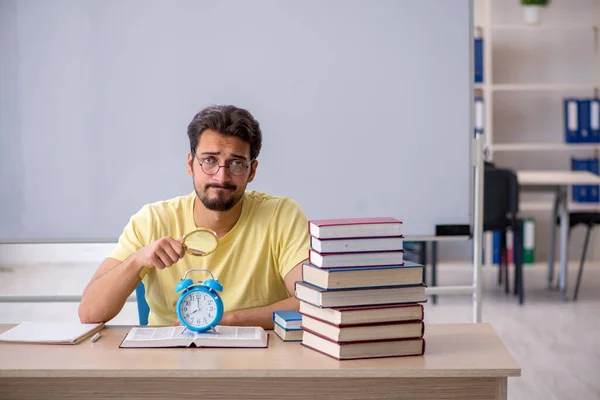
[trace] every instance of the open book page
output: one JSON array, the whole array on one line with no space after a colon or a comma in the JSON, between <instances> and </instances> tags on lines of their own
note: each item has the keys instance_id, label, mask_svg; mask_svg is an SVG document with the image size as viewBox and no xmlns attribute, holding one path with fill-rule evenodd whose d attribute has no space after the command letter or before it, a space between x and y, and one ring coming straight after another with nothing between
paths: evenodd
<instances>
[{"instance_id":1,"label":"open book page","mask_svg":"<svg viewBox=\"0 0 600 400\"><path fill-rule=\"evenodd\" d=\"M260 339L261 335L261 329L254 327L246 327L224 326L216 326L213 331L206 332L202 333L197 333L196 336L198 338L215 338L226 340L258 339Z\"/></svg>"},{"instance_id":2,"label":"open book page","mask_svg":"<svg viewBox=\"0 0 600 400\"><path fill-rule=\"evenodd\" d=\"M179 338L187 339L191 342L195 335L190 331L181 326L174 327L161 327L153 328L149 327L133 328L128 335L127 340L165 340Z\"/></svg>"},{"instance_id":3,"label":"open book page","mask_svg":"<svg viewBox=\"0 0 600 400\"><path fill-rule=\"evenodd\" d=\"M262 327L246 327L224 326L216 326L213 330L202 333L197 333L194 342L197 346L222 347L267 347L267 335Z\"/></svg>"},{"instance_id":4,"label":"open book page","mask_svg":"<svg viewBox=\"0 0 600 400\"><path fill-rule=\"evenodd\" d=\"M121 347L168 347L189 346L192 342L194 338L194 332L186 330L181 326L177 326L175 327L158 327L154 328L150 327L137 327L131 329L121 345Z\"/></svg>"}]
</instances>

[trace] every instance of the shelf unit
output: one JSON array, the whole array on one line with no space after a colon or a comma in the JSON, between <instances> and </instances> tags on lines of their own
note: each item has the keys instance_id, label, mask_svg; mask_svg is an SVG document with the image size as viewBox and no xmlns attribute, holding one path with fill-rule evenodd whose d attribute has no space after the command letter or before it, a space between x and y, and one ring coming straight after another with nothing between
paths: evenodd
<instances>
[{"instance_id":1,"label":"shelf unit","mask_svg":"<svg viewBox=\"0 0 600 400\"><path fill-rule=\"evenodd\" d=\"M590 97L599 96L600 84L600 48L599 44L600 20L600 0L593 0L593 22L585 24L550 22L533 26L511 23L505 24L493 22L492 15L492 2L497 5L504 0L478 0L474 5L481 7L480 20L475 20L475 27L481 31L483 36L484 68L484 83L473 84L478 96L484 97L484 155L488 161L493 161L498 154L517 153L521 158L541 153L557 152L556 156L568 158L572 154L590 153L598 157L600 153L600 144L586 143L566 143L561 135L562 142L555 139L543 142L526 141L526 132L522 132L523 142L513 142L505 140L497 140L494 133L494 95L498 93L550 92L565 92L565 98L569 92L587 92ZM493 60L494 36L506 35L525 34L533 31L543 31L539 34L571 34L580 31L585 35L587 31L593 38L593 75L584 77L583 82L574 82L570 80L565 82L539 83L530 82L502 83L494 80ZM536 212L550 213L553 205L551 201L521 201L520 210L525 213ZM569 211L600 211L600 205L596 203L579 203L569 202ZM485 248L491 248L491 234L485 234ZM491 265L491 252L486 252L485 265ZM576 7L576 4L564 2L564 7ZM503 13L509 6L503 4L500 9ZM553 7L556 2L551 2L549 7ZM578 75L573 79L581 79ZM585 81L590 78L592 82Z\"/></svg>"},{"instance_id":2,"label":"shelf unit","mask_svg":"<svg viewBox=\"0 0 600 400\"><path fill-rule=\"evenodd\" d=\"M588 83L545 83L547 84L533 83L529 84L525 83L495 84L478 83L474 85L475 89L481 89L485 91L486 89L492 92L497 91L557 91L580 90L594 90L598 88L600 84Z\"/></svg>"},{"instance_id":3,"label":"shelf unit","mask_svg":"<svg viewBox=\"0 0 600 400\"><path fill-rule=\"evenodd\" d=\"M597 97L600 89L600 52L598 40L598 32L600 32L600 0L594 1L594 24L581 25L573 24L562 25L549 23L532 26L524 24L492 24L492 0L483 0L476 3L483 7L483 23L475 24L483 32L484 44L484 75L485 83L474 83L474 88L481 91L485 100L484 123L486 154L489 160L493 160L495 151L547 151L552 150L568 151L595 150L597 156L600 149L600 145L590 145L559 143L503 143L499 144L494 141L493 119L494 101L493 96L495 92L520 91L569 91L588 90ZM494 31L589 31L593 35L594 45L594 71L593 82L539 83L494 83L492 54Z\"/></svg>"},{"instance_id":4,"label":"shelf unit","mask_svg":"<svg viewBox=\"0 0 600 400\"><path fill-rule=\"evenodd\" d=\"M554 24L531 26L527 25L507 24L494 24L491 29L500 30L563 30L590 30L599 29L600 25L552 25Z\"/></svg>"},{"instance_id":5,"label":"shelf unit","mask_svg":"<svg viewBox=\"0 0 600 400\"><path fill-rule=\"evenodd\" d=\"M552 209L553 205L552 201L525 201L520 203L520 211L525 212L545 211L550 212ZM568 209L574 212L600 212L600 204L596 203L576 203L572 202L568 204Z\"/></svg>"},{"instance_id":6,"label":"shelf unit","mask_svg":"<svg viewBox=\"0 0 600 400\"><path fill-rule=\"evenodd\" d=\"M571 152L584 151L600 151L600 144L586 143L527 143L523 143L501 143L493 144L492 148L494 152L507 151L511 151L515 152L522 151L567 151Z\"/></svg>"}]
</instances>

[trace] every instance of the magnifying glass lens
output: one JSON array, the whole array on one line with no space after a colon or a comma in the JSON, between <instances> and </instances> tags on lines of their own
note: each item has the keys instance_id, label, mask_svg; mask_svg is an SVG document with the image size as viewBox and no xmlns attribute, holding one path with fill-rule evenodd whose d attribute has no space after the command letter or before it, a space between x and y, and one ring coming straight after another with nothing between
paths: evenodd
<instances>
[{"instance_id":1,"label":"magnifying glass lens","mask_svg":"<svg viewBox=\"0 0 600 400\"><path fill-rule=\"evenodd\" d=\"M212 253L215 249L217 245L217 239L216 235L211 232L207 230L196 230L198 231L191 232L185 239L183 243L189 255L202 256Z\"/></svg>"}]
</instances>

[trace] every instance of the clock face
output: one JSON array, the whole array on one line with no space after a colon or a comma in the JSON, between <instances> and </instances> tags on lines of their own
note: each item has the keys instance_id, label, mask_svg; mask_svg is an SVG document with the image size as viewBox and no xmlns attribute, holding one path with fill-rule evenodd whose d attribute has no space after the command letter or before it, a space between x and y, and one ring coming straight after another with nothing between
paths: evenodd
<instances>
[{"instance_id":1,"label":"clock face","mask_svg":"<svg viewBox=\"0 0 600 400\"><path fill-rule=\"evenodd\" d=\"M210 294L200 291L192 291L180 302L179 313L182 319L189 325L195 327L203 327L211 323L217 315L217 307L215 299Z\"/></svg>"}]
</instances>

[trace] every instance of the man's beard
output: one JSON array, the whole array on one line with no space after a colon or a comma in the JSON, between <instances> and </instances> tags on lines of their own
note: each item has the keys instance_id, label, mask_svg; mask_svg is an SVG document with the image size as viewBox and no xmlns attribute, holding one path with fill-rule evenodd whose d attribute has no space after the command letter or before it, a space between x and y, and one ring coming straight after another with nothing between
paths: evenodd
<instances>
[{"instance_id":1,"label":"man's beard","mask_svg":"<svg viewBox=\"0 0 600 400\"><path fill-rule=\"evenodd\" d=\"M207 209L214 211L227 211L233 208L239 201L242 197L243 193L237 194L235 192L237 188L236 186L229 184L218 185L216 184L209 184L205 185L203 194L199 192L194 183L194 188L197 195L200 200ZM211 187L218 188L231 189L232 191L231 195L226 195L226 197L217 196L216 198L208 198L208 189Z\"/></svg>"}]
</instances>

